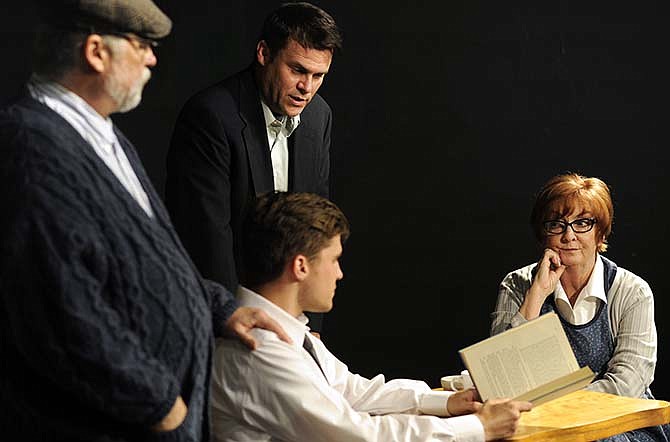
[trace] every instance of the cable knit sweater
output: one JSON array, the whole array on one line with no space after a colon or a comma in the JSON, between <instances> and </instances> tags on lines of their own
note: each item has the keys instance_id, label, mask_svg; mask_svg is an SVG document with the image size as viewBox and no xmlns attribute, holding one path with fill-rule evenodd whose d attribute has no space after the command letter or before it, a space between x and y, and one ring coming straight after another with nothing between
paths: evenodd
<instances>
[{"instance_id":1,"label":"cable knit sweater","mask_svg":"<svg viewBox=\"0 0 670 442\"><path fill-rule=\"evenodd\" d=\"M146 175L132 146L117 129L117 135L151 202L156 218L150 219L76 131L55 112L26 96L0 112L0 148L3 154L0 169L0 248L0 438L10 440L70 441L89 440L155 440L200 441L209 439L208 400L213 324L221 325L237 306L231 295L218 285L201 279L180 243L161 202ZM162 434L151 433L150 428L168 413L179 394L190 408L185 422L175 431Z\"/></svg>"}]
</instances>

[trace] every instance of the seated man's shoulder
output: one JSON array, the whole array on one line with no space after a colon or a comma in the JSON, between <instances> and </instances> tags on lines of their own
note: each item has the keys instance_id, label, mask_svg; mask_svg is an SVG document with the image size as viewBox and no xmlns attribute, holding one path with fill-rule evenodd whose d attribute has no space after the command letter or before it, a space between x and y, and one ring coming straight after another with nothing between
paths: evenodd
<instances>
[{"instance_id":1,"label":"seated man's shoulder","mask_svg":"<svg viewBox=\"0 0 670 442\"><path fill-rule=\"evenodd\" d=\"M248 333L255 339L257 346L255 350L251 350L237 338L217 338L216 343L216 349L218 353L250 355L256 352L290 351L292 346L280 340L276 333L260 328L254 328Z\"/></svg>"},{"instance_id":2,"label":"seated man's shoulder","mask_svg":"<svg viewBox=\"0 0 670 442\"><path fill-rule=\"evenodd\" d=\"M214 359L215 377L223 378L222 382L236 382L233 380L247 375L250 371L258 376L272 378L279 366L285 371L295 361L300 359L299 354L294 346L280 340L274 332L256 328L249 332L256 341L256 348L252 350L239 340L235 338L217 338Z\"/></svg>"}]
</instances>

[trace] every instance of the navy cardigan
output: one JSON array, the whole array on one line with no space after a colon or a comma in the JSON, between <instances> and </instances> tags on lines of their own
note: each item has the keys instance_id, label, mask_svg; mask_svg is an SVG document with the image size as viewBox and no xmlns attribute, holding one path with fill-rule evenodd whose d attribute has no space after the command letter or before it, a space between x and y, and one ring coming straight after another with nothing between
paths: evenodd
<instances>
[{"instance_id":1,"label":"navy cardigan","mask_svg":"<svg viewBox=\"0 0 670 442\"><path fill-rule=\"evenodd\" d=\"M15 434L21 440L55 441L60 440L159 440L200 441L209 439L208 395L214 324L221 324L236 309L236 302L222 286L201 279L180 243L161 202L142 167L134 148L117 129L119 139L150 200L156 216L150 219L91 148L61 116L26 95L0 112L0 148L3 154L0 169L0 295L0 426L3 438ZM148 429L168 413L179 394L190 408L185 422L176 431L156 435Z\"/></svg>"}]
</instances>

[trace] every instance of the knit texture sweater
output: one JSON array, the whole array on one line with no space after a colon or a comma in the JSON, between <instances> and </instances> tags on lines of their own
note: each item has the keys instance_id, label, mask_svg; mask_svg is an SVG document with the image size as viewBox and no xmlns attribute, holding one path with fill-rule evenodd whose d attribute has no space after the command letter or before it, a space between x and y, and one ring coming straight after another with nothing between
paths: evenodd
<instances>
[{"instance_id":1,"label":"knit texture sweater","mask_svg":"<svg viewBox=\"0 0 670 442\"><path fill-rule=\"evenodd\" d=\"M153 440L198 441L209 440L208 393L213 336L237 306L231 295L218 284L201 279L174 231L162 203L149 180L132 145L117 129L117 136L154 209L155 217L150 219L92 149L66 121L50 109L26 96L0 111L0 145L3 160L0 166L0 371L0 437L9 440L71 441L90 440L110 441ZM166 415L180 394L189 408L186 420L176 431L158 434L149 429Z\"/></svg>"}]
</instances>

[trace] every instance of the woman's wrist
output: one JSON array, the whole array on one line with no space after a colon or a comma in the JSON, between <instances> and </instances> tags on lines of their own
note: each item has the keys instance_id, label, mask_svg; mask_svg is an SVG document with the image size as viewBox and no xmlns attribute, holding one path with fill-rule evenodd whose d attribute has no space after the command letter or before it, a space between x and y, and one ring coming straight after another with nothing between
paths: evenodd
<instances>
[{"instance_id":1,"label":"woman's wrist","mask_svg":"<svg viewBox=\"0 0 670 442\"><path fill-rule=\"evenodd\" d=\"M540 310L546 296L533 292L532 286L526 293L523 303L520 307L519 312L525 319L530 320L535 318L539 316Z\"/></svg>"}]
</instances>

